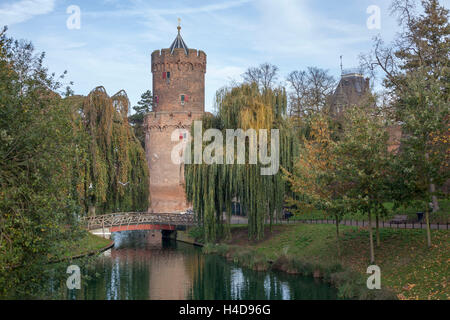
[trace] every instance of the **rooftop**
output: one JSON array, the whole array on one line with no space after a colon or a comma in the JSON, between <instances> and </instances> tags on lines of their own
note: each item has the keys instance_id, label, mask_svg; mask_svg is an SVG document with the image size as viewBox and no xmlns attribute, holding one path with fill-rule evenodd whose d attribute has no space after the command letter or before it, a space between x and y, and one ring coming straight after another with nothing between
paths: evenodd
<instances>
[{"instance_id":1,"label":"rooftop","mask_svg":"<svg viewBox=\"0 0 450 320\"><path fill-rule=\"evenodd\" d=\"M172 55L174 51L174 49L179 48L185 49L184 50L186 55L188 55L188 48L186 44L182 38L180 33L181 27L179 24L177 28L178 29L178 33L177 36L173 42L170 47L170 51Z\"/></svg>"}]
</instances>

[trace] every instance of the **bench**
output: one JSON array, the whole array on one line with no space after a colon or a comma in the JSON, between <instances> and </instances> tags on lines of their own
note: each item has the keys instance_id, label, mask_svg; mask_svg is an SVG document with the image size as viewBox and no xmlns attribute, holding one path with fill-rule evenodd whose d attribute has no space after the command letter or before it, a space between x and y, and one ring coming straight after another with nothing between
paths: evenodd
<instances>
[{"instance_id":1,"label":"bench","mask_svg":"<svg viewBox=\"0 0 450 320\"><path fill-rule=\"evenodd\" d=\"M402 223L406 223L408 218L408 216L406 215L395 215L393 219L389 222L392 223L398 224Z\"/></svg>"}]
</instances>

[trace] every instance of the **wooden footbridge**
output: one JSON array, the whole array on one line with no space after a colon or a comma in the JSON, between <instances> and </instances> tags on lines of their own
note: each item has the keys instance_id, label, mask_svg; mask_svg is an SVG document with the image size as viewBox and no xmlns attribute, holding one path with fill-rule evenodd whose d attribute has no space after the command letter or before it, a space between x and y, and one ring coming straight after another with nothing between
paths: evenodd
<instances>
[{"instance_id":1,"label":"wooden footbridge","mask_svg":"<svg viewBox=\"0 0 450 320\"><path fill-rule=\"evenodd\" d=\"M188 226L196 224L196 221L193 214L167 213L130 212L126 213L117 213L86 217L82 218L88 230L101 229L109 229L110 232L132 230L175 230L179 226Z\"/></svg>"}]
</instances>

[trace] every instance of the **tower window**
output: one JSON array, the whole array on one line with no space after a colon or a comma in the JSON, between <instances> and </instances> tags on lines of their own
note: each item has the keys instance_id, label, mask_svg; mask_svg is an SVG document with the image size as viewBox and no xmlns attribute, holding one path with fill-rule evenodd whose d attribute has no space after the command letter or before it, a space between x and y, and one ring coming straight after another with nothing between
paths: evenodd
<instances>
[{"instance_id":1,"label":"tower window","mask_svg":"<svg viewBox=\"0 0 450 320\"><path fill-rule=\"evenodd\" d=\"M189 96L187 95L181 94L183 95L180 95L181 106L182 105L183 105L187 102L189 101Z\"/></svg>"},{"instance_id":2,"label":"tower window","mask_svg":"<svg viewBox=\"0 0 450 320\"><path fill-rule=\"evenodd\" d=\"M163 79L170 79L170 72L163 72L162 77L163 75Z\"/></svg>"}]
</instances>

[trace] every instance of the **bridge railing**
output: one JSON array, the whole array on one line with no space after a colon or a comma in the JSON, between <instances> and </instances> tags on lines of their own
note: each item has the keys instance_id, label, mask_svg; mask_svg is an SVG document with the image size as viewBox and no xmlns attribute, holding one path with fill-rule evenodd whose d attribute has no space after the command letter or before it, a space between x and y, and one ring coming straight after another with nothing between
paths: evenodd
<instances>
[{"instance_id":1,"label":"bridge railing","mask_svg":"<svg viewBox=\"0 0 450 320\"><path fill-rule=\"evenodd\" d=\"M144 224L169 225L194 225L196 221L193 215L188 214L168 213L157 213L159 214L136 212L129 212L125 213L115 213L103 215L87 217L83 217L82 220L87 225L88 229L105 228L116 226Z\"/></svg>"}]
</instances>

